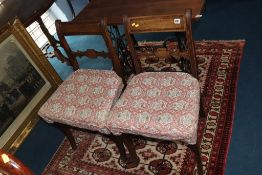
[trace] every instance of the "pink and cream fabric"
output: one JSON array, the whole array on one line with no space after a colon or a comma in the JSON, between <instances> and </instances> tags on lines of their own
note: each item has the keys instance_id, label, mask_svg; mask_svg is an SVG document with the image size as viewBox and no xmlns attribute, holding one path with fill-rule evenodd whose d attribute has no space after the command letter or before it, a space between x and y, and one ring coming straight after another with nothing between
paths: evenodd
<instances>
[{"instance_id":1,"label":"pink and cream fabric","mask_svg":"<svg viewBox=\"0 0 262 175\"><path fill-rule=\"evenodd\" d=\"M41 108L38 113L43 119L50 123L55 122L66 124L77 127L101 132L106 134L110 133L109 132L106 125L109 116L109 112L116 101L119 97L123 88L122 80L114 71L104 70L95 70L81 69L74 72L68 79L64 81L46 102Z\"/></svg>"},{"instance_id":2,"label":"pink and cream fabric","mask_svg":"<svg viewBox=\"0 0 262 175\"><path fill-rule=\"evenodd\" d=\"M178 140L184 141L190 144L195 144L197 137L198 118L200 102L200 89L198 80L193 77L189 74L180 72L144 72L133 77L128 84L124 92L113 108L108 121L108 126L112 133L116 134L127 133L135 134L155 138L169 140L173 141Z\"/></svg>"}]
</instances>

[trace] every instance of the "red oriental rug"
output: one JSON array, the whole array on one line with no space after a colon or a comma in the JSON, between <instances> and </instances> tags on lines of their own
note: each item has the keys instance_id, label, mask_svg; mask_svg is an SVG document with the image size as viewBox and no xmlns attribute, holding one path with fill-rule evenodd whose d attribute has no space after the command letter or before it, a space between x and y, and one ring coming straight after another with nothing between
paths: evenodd
<instances>
[{"instance_id":1,"label":"red oriental rug","mask_svg":"<svg viewBox=\"0 0 262 175\"><path fill-rule=\"evenodd\" d=\"M200 118L199 127L199 136L203 164L205 174L212 175L219 175L224 174L226 161L232 130L235 107L237 83L241 59L245 42L241 39L236 41L204 41L196 42L196 50L199 66L200 77L202 92L205 97L205 109L207 116L206 118ZM95 135L79 131L73 132L77 138L78 148L74 152L70 147L69 142L65 139L62 143L43 173L43 175L100 175L134 175L157 174L174 174L179 175L196 174L196 165L193 153L184 145L180 143L173 143L141 138L134 138L138 155L140 159L140 163L136 168L126 169L118 160L119 155L116 147L111 141L98 135ZM159 163L165 158L160 170L158 168ZM168 144L169 149L167 152L163 145Z\"/></svg>"}]
</instances>

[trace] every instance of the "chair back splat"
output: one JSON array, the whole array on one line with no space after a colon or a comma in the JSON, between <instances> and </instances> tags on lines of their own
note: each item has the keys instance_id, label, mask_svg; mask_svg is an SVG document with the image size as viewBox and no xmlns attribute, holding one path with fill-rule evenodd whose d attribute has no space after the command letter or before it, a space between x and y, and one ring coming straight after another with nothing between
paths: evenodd
<instances>
[{"instance_id":1,"label":"chair back splat","mask_svg":"<svg viewBox=\"0 0 262 175\"><path fill-rule=\"evenodd\" d=\"M174 32L177 37L177 40L179 49L176 51L172 50L169 54L185 59L189 62L190 66L188 72L192 74L197 79L197 65L195 51L194 42L192 36L192 31L191 24L192 14L191 10L187 9L184 14L179 14L163 15L155 16L133 17L124 17L124 21L125 31L128 42L128 46L130 50L136 73L142 72L143 70L139 57L136 53L135 48L137 45L136 41L134 41L133 35L137 34L146 33L170 32Z\"/></svg>"},{"instance_id":2,"label":"chair back splat","mask_svg":"<svg viewBox=\"0 0 262 175\"><path fill-rule=\"evenodd\" d=\"M123 77L122 68L119 60L116 54L108 32L107 31L107 24L106 19L103 19L99 22L93 23L71 22L62 22L58 19L55 23L57 31L58 37L61 43L61 45L64 49L68 57L67 60L69 64L73 67L73 71L79 69L79 65L77 61L76 57L80 57L85 56L91 58L95 58L100 57L107 58L111 59L113 66L114 71L121 77ZM78 51L73 51L69 45L65 37L68 36L72 36L76 35L101 35L103 38L107 46L108 50L107 52L103 51L97 51L93 49L88 49L84 51L76 50Z\"/></svg>"}]
</instances>

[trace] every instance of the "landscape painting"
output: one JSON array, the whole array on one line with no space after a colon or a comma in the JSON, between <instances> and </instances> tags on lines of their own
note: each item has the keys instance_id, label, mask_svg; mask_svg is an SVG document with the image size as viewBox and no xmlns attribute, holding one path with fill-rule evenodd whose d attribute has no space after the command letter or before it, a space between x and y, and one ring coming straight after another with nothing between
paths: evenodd
<instances>
[{"instance_id":1,"label":"landscape painting","mask_svg":"<svg viewBox=\"0 0 262 175\"><path fill-rule=\"evenodd\" d=\"M19 19L15 19L13 23L8 25L5 31L0 34L0 148L9 152L14 152L20 145L27 136L38 121L39 118L37 114L38 111L43 104L56 89L61 84L62 80L44 55L41 50L36 44Z\"/></svg>"},{"instance_id":2,"label":"landscape painting","mask_svg":"<svg viewBox=\"0 0 262 175\"><path fill-rule=\"evenodd\" d=\"M2 134L16 118L31 100L44 85L45 83L44 79L43 79L25 55L18 46L13 37L10 37L6 40L0 44L0 93L0 134Z\"/></svg>"}]
</instances>

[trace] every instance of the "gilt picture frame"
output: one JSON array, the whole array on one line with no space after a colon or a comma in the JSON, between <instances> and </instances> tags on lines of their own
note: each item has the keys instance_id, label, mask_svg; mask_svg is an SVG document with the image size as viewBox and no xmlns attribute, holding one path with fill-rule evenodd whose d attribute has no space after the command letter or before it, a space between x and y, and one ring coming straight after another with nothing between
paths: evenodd
<instances>
[{"instance_id":1,"label":"gilt picture frame","mask_svg":"<svg viewBox=\"0 0 262 175\"><path fill-rule=\"evenodd\" d=\"M4 32L0 33L0 148L1 148L10 152L14 151L24 139L29 132L38 120L37 112L41 106L47 99L57 88L61 84L62 80L45 57L34 41L28 33L20 21L17 18Z\"/></svg>"}]
</instances>

